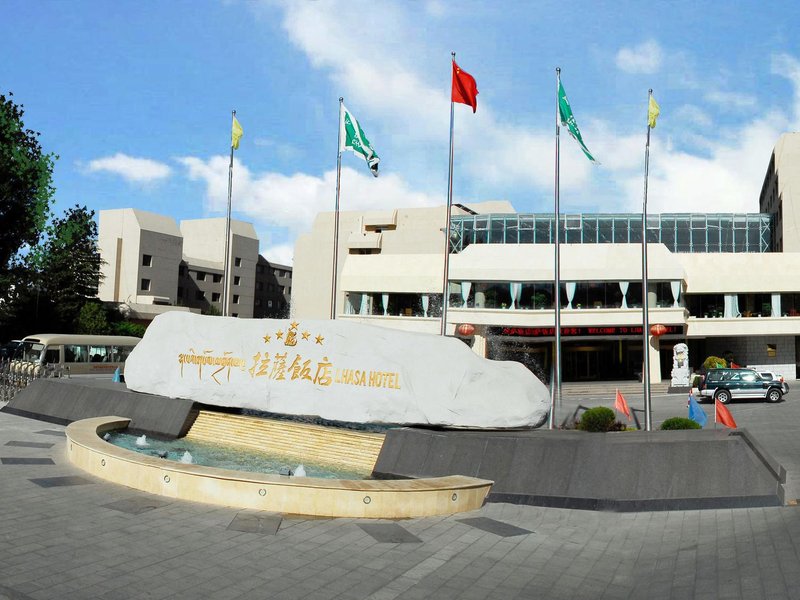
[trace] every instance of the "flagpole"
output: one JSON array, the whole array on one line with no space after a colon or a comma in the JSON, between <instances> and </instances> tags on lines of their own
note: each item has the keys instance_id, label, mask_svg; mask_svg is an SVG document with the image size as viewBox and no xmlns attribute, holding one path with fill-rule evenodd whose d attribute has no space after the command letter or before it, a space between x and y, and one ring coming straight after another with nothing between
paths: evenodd
<instances>
[{"instance_id":1,"label":"flagpole","mask_svg":"<svg viewBox=\"0 0 800 600\"><path fill-rule=\"evenodd\" d=\"M650 373L649 340L650 335L649 328L648 275L647 248L647 202L649 167L650 133L651 131L649 113L650 99L654 90L650 89L648 93L648 117L647 136L645 156L645 170L642 221L642 294L643 320L643 384L645 419L645 431L652 431Z\"/></svg>"},{"instance_id":2,"label":"flagpole","mask_svg":"<svg viewBox=\"0 0 800 600\"><path fill-rule=\"evenodd\" d=\"M549 419L549 429L556 429L556 408L561 406L561 333L560 296L560 213L560 167L559 163L560 153L560 117L558 96L560 83L560 68L556 68L557 83L556 104L555 168L554 199L554 282L555 334L553 382L551 388L551 403Z\"/></svg>"},{"instance_id":3,"label":"flagpole","mask_svg":"<svg viewBox=\"0 0 800 600\"><path fill-rule=\"evenodd\" d=\"M231 145L228 182L227 214L226 219L225 250L223 272L223 292L222 315L229 316L230 267L231 225L232 189L233 160L234 158L234 146L232 141ZM235 120L236 111L232 110L232 127Z\"/></svg>"},{"instance_id":4,"label":"flagpole","mask_svg":"<svg viewBox=\"0 0 800 600\"><path fill-rule=\"evenodd\" d=\"M343 97L339 97L339 123L337 141L337 166L336 185L335 206L334 229L333 254L332 277L331 300L331 320L335 320L336 316L336 300L337 280L338 258L339 214L340 189L341 167L342 151L341 147L342 125Z\"/></svg>"},{"instance_id":5,"label":"flagpole","mask_svg":"<svg viewBox=\"0 0 800 600\"><path fill-rule=\"evenodd\" d=\"M451 93L451 100L449 150L449 160L448 183L446 214L446 221L444 231L444 259L441 322L441 335L446 336L447 320L447 309L449 302L449 264L450 242L450 227L452 204L453 172L454 142L454 104ZM455 58L455 52L451 52L452 61L454 64Z\"/></svg>"}]
</instances>

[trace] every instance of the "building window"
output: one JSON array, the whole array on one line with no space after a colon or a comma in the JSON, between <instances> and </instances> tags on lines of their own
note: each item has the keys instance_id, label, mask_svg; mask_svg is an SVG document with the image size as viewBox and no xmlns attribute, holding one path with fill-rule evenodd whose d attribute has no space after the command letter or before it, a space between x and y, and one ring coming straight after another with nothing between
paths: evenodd
<instances>
[{"instance_id":1,"label":"building window","mask_svg":"<svg viewBox=\"0 0 800 600\"><path fill-rule=\"evenodd\" d=\"M205 281L206 277L206 273L205 272L197 271L196 274L196 280L199 281Z\"/></svg>"},{"instance_id":2,"label":"building window","mask_svg":"<svg viewBox=\"0 0 800 600\"><path fill-rule=\"evenodd\" d=\"M263 287L263 282L257 282L256 285L256 290L260 290L259 291L263 290L264 286Z\"/></svg>"},{"instance_id":3,"label":"building window","mask_svg":"<svg viewBox=\"0 0 800 600\"><path fill-rule=\"evenodd\" d=\"M143 254L142 265L148 267L152 266L152 255L147 254Z\"/></svg>"},{"instance_id":4,"label":"building window","mask_svg":"<svg viewBox=\"0 0 800 600\"><path fill-rule=\"evenodd\" d=\"M212 302L219 302L221 294L217 292L213 292L215 293L212 293Z\"/></svg>"},{"instance_id":5,"label":"building window","mask_svg":"<svg viewBox=\"0 0 800 600\"><path fill-rule=\"evenodd\" d=\"M214 274L212 279L213 281L213 283L220 283L222 280L222 275L218 274Z\"/></svg>"},{"instance_id":6,"label":"building window","mask_svg":"<svg viewBox=\"0 0 800 600\"><path fill-rule=\"evenodd\" d=\"M179 266L179 276L181 277L185 277L187 274L187 267L185 266Z\"/></svg>"},{"instance_id":7,"label":"building window","mask_svg":"<svg viewBox=\"0 0 800 600\"><path fill-rule=\"evenodd\" d=\"M234 278L233 285L238 286L240 285L240 276L234 276Z\"/></svg>"},{"instance_id":8,"label":"building window","mask_svg":"<svg viewBox=\"0 0 800 600\"><path fill-rule=\"evenodd\" d=\"M234 304L238 304L239 302L239 295L233 295L233 302Z\"/></svg>"},{"instance_id":9,"label":"building window","mask_svg":"<svg viewBox=\"0 0 800 600\"><path fill-rule=\"evenodd\" d=\"M196 296L196 300L205 300L205 293L201 290L197 290L196 293L195 298Z\"/></svg>"},{"instance_id":10,"label":"building window","mask_svg":"<svg viewBox=\"0 0 800 600\"><path fill-rule=\"evenodd\" d=\"M144 277L141 281L141 290L144 291L150 291L151 284L151 280Z\"/></svg>"},{"instance_id":11,"label":"building window","mask_svg":"<svg viewBox=\"0 0 800 600\"><path fill-rule=\"evenodd\" d=\"M258 266L257 264L256 271L257 273L262 274L264 271L264 266L260 264Z\"/></svg>"},{"instance_id":12,"label":"building window","mask_svg":"<svg viewBox=\"0 0 800 600\"><path fill-rule=\"evenodd\" d=\"M261 304L261 299L257 298L254 301L255 306L260 306Z\"/></svg>"},{"instance_id":13,"label":"building window","mask_svg":"<svg viewBox=\"0 0 800 600\"><path fill-rule=\"evenodd\" d=\"M291 295L291 287L288 287L286 293L289 295Z\"/></svg>"},{"instance_id":14,"label":"building window","mask_svg":"<svg viewBox=\"0 0 800 600\"><path fill-rule=\"evenodd\" d=\"M184 288L180 286L179 286L177 290L177 294L179 298L182 298L184 295Z\"/></svg>"},{"instance_id":15,"label":"building window","mask_svg":"<svg viewBox=\"0 0 800 600\"><path fill-rule=\"evenodd\" d=\"M235 257L234 261L235 265L235 267L241 267L242 260L241 257Z\"/></svg>"},{"instance_id":16,"label":"building window","mask_svg":"<svg viewBox=\"0 0 800 600\"><path fill-rule=\"evenodd\" d=\"M273 306L273 302L272 300L268 300L268 304L267 302L269 308L272 308Z\"/></svg>"}]
</instances>

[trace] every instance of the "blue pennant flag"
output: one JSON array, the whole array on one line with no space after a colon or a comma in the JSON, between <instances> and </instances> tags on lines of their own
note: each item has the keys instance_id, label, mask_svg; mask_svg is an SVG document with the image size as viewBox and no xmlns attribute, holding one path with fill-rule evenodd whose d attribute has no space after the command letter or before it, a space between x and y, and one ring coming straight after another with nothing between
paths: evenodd
<instances>
[{"instance_id":1,"label":"blue pennant flag","mask_svg":"<svg viewBox=\"0 0 800 600\"><path fill-rule=\"evenodd\" d=\"M708 417L694 397L690 392L689 396L688 407L688 418L698 423L702 428L706 425Z\"/></svg>"}]
</instances>

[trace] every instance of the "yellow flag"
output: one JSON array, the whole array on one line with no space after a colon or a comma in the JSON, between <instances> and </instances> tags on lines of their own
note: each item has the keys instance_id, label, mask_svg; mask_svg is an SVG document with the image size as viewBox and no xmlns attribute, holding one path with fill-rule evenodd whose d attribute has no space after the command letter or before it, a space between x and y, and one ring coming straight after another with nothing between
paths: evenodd
<instances>
[{"instance_id":1,"label":"yellow flag","mask_svg":"<svg viewBox=\"0 0 800 600\"><path fill-rule=\"evenodd\" d=\"M660 107L654 98L651 93L649 98L648 119L648 124L650 128L656 128L656 120L660 113Z\"/></svg>"},{"instance_id":2,"label":"yellow flag","mask_svg":"<svg viewBox=\"0 0 800 600\"><path fill-rule=\"evenodd\" d=\"M234 115L233 120L231 138L231 145L233 149L238 149L240 140L243 134L243 129L238 121Z\"/></svg>"}]
</instances>

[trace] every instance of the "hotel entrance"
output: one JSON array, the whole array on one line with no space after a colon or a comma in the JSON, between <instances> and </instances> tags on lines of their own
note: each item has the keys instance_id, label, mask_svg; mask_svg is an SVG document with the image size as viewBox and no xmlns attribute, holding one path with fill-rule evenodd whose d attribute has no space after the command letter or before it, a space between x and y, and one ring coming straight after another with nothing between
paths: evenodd
<instances>
[{"instance_id":1,"label":"hotel entrance","mask_svg":"<svg viewBox=\"0 0 800 600\"><path fill-rule=\"evenodd\" d=\"M642 327L618 327L580 327L562 328L562 382L640 380L642 375L643 359ZM487 358L498 360L512 360L522 363L537 375L544 382L549 383L553 372L554 341L553 328L503 327L489 327L487 331ZM682 326L669 325L670 335L682 334Z\"/></svg>"},{"instance_id":2,"label":"hotel entrance","mask_svg":"<svg viewBox=\"0 0 800 600\"><path fill-rule=\"evenodd\" d=\"M642 358L642 343L630 340L615 340L609 341L575 342L562 343L562 380L566 382L585 381L599 381L636 379L641 370Z\"/></svg>"}]
</instances>

